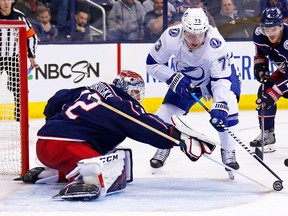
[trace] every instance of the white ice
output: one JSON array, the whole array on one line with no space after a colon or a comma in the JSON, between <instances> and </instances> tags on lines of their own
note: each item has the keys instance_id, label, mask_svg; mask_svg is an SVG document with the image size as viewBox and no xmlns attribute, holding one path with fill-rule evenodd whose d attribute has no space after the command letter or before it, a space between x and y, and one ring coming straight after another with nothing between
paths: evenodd
<instances>
[{"instance_id":1,"label":"white ice","mask_svg":"<svg viewBox=\"0 0 288 216\"><path fill-rule=\"evenodd\" d=\"M172 151L165 166L156 174L152 176L149 161L157 149L147 145L127 139L120 145L133 149L133 161L134 181L128 184L126 189L122 192L89 202L54 201L51 197L56 194L65 185L31 185L13 181L14 176L0 176L0 215L26 215L33 216L50 215L55 216L72 215L97 215L101 216L108 215L123 215L128 216L149 215L164 215L229 216L243 215L280 216L288 214L288 192L285 184L288 180L288 167L284 167L284 159L288 158L288 145L287 141L288 133L288 110L279 110L277 114L275 132L276 130L276 152L264 154L264 163L278 176L283 180L284 189L280 191L274 191L272 185L277 179L239 144L237 144L237 159L241 167L239 171L261 184L262 186L237 174L234 181L229 179L227 174L223 167L203 157L198 162L191 162L176 146ZM256 111L240 111L240 130L238 138L246 145L259 134L257 115ZM188 114L187 118L192 124L194 129L213 138L218 142L218 136L215 130L209 123L209 115L205 112L196 112ZM44 119L30 120L30 161L31 167L36 166L35 159L35 146L37 130L43 125ZM220 149L219 144L210 157L220 162Z\"/></svg>"}]
</instances>

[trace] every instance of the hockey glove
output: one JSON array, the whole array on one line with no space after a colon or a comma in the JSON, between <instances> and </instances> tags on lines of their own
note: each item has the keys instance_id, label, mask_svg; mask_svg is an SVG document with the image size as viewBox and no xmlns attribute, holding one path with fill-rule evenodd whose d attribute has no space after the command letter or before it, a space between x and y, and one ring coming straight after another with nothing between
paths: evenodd
<instances>
[{"instance_id":1,"label":"hockey glove","mask_svg":"<svg viewBox=\"0 0 288 216\"><path fill-rule=\"evenodd\" d=\"M254 76L256 77L257 81L262 82L268 79L270 74L269 75L269 70L268 61L267 57L260 55L256 55L254 58Z\"/></svg>"},{"instance_id":2,"label":"hockey glove","mask_svg":"<svg viewBox=\"0 0 288 216\"><path fill-rule=\"evenodd\" d=\"M197 138L195 138L187 134L180 132L178 129L174 128L173 129L173 134L172 136L180 141L179 145L182 152L184 152L187 157L192 161L194 162L198 160L202 155L204 153L211 154L214 150L216 146L211 142L209 142L203 141Z\"/></svg>"},{"instance_id":3,"label":"hockey glove","mask_svg":"<svg viewBox=\"0 0 288 216\"><path fill-rule=\"evenodd\" d=\"M272 106L276 105L275 104L279 99L280 95L272 88L268 88L263 94L259 94L258 97L257 101L256 99L256 103L258 106L257 110L258 108L259 110L262 106L265 110L269 110Z\"/></svg>"},{"instance_id":4,"label":"hockey glove","mask_svg":"<svg viewBox=\"0 0 288 216\"><path fill-rule=\"evenodd\" d=\"M211 104L211 108L210 117L211 117L210 122L215 129L219 132L224 132L224 128L227 126L228 122L228 110L229 110L226 102L219 102Z\"/></svg>"},{"instance_id":5,"label":"hockey glove","mask_svg":"<svg viewBox=\"0 0 288 216\"><path fill-rule=\"evenodd\" d=\"M187 76L181 73L175 73L174 75L169 78L166 82L169 86L170 89L175 93L181 96L182 97L191 98L190 92L192 91L192 88L190 87L191 83L191 79Z\"/></svg>"},{"instance_id":6,"label":"hockey glove","mask_svg":"<svg viewBox=\"0 0 288 216\"><path fill-rule=\"evenodd\" d=\"M181 150L182 151L183 151L190 160L194 162L198 160L202 155L203 153L207 154L211 154L214 150L216 146L215 141L205 135L198 132L194 130L186 124L185 123L181 116L172 115L172 120L174 126L175 126L172 130L172 137L176 138L177 140L181 140L179 145Z\"/></svg>"}]
</instances>

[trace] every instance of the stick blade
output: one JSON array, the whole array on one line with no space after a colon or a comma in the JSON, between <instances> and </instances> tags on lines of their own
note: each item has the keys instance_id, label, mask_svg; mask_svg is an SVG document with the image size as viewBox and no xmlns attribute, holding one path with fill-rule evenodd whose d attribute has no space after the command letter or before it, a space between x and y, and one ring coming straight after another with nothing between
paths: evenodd
<instances>
[{"instance_id":1,"label":"stick blade","mask_svg":"<svg viewBox=\"0 0 288 216\"><path fill-rule=\"evenodd\" d=\"M264 159L263 154L263 153L257 146L255 149L255 153L262 161Z\"/></svg>"}]
</instances>

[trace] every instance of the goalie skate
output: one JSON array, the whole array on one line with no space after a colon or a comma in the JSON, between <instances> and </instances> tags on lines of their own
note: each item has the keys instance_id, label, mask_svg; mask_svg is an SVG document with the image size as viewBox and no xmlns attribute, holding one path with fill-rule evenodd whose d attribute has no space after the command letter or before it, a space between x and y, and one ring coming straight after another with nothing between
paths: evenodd
<instances>
[{"instance_id":1,"label":"goalie skate","mask_svg":"<svg viewBox=\"0 0 288 216\"><path fill-rule=\"evenodd\" d=\"M61 199L75 201L86 201L93 200L97 199L100 195L100 191L98 187L92 184L87 184L77 183L75 184L67 185L66 187L60 190L59 194L58 194L52 197L55 199Z\"/></svg>"},{"instance_id":2,"label":"goalie skate","mask_svg":"<svg viewBox=\"0 0 288 216\"><path fill-rule=\"evenodd\" d=\"M42 167L36 167L34 168L33 168L28 171L22 176L21 175L21 180L26 183L31 183L33 184L40 179L37 177L40 176L38 175L46 169Z\"/></svg>"},{"instance_id":3,"label":"goalie skate","mask_svg":"<svg viewBox=\"0 0 288 216\"><path fill-rule=\"evenodd\" d=\"M154 174L156 173L164 166L165 162L167 159L170 153L170 149L157 149L156 153L155 154L150 160L150 165L152 168L152 174Z\"/></svg>"}]
</instances>

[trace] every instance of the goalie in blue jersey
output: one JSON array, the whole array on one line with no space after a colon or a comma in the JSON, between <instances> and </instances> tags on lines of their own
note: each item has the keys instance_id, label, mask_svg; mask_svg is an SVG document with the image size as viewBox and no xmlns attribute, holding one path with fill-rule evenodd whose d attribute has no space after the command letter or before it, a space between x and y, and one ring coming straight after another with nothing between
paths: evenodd
<instances>
[{"instance_id":1,"label":"goalie in blue jersey","mask_svg":"<svg viewBox=\"0 0 288 216\"><path fill-rule=\"evenodd\" d=\"M113 81L113 85L105 82L99 82L91 86L59 90L54 96L49 99L44 111L46 118L46 123L37 133L38 138L36 146L36 152L39 160L46 167L35 167L22 176L23 181L29 183L48 183L68 181L68 185L57 194L54 198L78 200L88 200L126 189L126 183L133 181L132 166L132 149L116 148L127 138L151 145L157 148L169 149L176 145L193 161L197 161L203 153L211 154L215 147L214 141L182 124L181 120L174 115L174 125L166 123L156 115L147 113L140 103L144 98L145 84L141 76L135 72L124 70Z\"/></svg>"}]
</instances>

